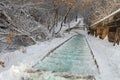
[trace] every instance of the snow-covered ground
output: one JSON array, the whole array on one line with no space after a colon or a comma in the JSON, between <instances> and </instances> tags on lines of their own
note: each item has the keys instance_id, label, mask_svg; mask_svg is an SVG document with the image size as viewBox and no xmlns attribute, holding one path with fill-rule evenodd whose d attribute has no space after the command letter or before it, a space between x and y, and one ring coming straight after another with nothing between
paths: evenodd
<instances>
[{"instance_id":1,"label":"snow-covered ground","mask_svg":"<svg viewBox=\"0 0 120 80\"><path fill-rule=\"evenodd\" d=\"M8 53L1 53L0 60L5 62L5 68L0 67L0 80L20 80L20 76L27 75L23 73L24 71L25 70L31 68L31 66L46 55L49 51L57 46L69 38L76 33L74 31L70 33L72 34L64 34L64 36L60 38L56 38L51 40L39 43L35 45L24 48L22 48L16 51ZM108 39L102 40L86 34L86 32L80 30L76 32L78 32L82 34L86 35L87 40L94 54L96 59L99 66L100 73L98 77L97 75L96 78L98 80L120 80L120 46L114 46L106 40ZM75 23L71 23L72 26L74 26L77 22ZM64 79L53 79L56 80L66 80ZM50 79L51 80L54 78ZM46 80L48 79L43 79ZM40 80L42 80L41 78Z\"/></svg>"},{"instance_id":2,"label":"snow-covered ground","mask_svg":"<svg viewBox=\"0 0 120 80\"><path fill-rule=\"evenodd\" d=\"M120 80L120 46L113 46L113 43L109 43L107 39L107 38L104 40L102 40L98 38L96 38L92 36L86 36L90 46L95 56L95 57L97 60L99 66L100 72L100 76L98 77L102 80Z\"/></svg>"}]
</instances>

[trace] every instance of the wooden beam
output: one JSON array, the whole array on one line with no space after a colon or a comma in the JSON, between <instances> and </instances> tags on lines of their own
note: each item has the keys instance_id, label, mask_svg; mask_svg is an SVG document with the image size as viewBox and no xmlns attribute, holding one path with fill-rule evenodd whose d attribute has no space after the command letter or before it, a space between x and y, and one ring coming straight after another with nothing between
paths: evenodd
<instances>
[{"instance_id":1,"label":"wooden beam","mask_svg":"<svg viewBox=\"0 0 120 80\"><path fill-rule=\"evenodd\" d=\"M109 15L105 17L102 19L101 19L90 26L92 27L96 25L105 20L113 16L119 12L120 12L120 7L119 9L113 12Z\"/></svg>"}]
</instances>

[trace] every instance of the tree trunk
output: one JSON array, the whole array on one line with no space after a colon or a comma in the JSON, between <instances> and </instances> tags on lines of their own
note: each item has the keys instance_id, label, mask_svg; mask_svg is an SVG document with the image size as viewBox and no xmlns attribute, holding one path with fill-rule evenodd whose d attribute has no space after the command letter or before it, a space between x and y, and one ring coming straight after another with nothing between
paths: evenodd
<instances>
[{"instance_id":1,"label":"tree trunk","mask_svg":"<svg viewBox=\"0 0 120 80\"><path fill-rule=\"evenodd\" d=\"M76 14L76 19L75 17L77 23L78 16Z\"/></svg>"},{"instance_id":2,"label":"tree trunk","mask_svg":"<svg viewBox=\"0 0 120 80\"><path fill-rule=\"evenodd\" d=\"M70 7L67 12L63 18L63 21L62 19L60 30L59 28L58 32L55 33L58 34L61 30L64 22L65 24L66 22L66 20L69 13L71 9Z\"/></svg>"}]
</instances>

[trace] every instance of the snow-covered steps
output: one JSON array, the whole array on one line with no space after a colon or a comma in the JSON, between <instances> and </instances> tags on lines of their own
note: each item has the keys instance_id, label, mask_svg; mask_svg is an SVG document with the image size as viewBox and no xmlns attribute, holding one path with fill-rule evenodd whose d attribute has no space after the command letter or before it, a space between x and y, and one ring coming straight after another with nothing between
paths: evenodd
<instances>
[{"instance_id":1,"label":"snow-covered steps","mask_svg":"<svg viewBox=\"0 0 120 80\"><path fill-rule=\"evenodd\" d=\"M40 71L34 72L30 72L32 71L28 72L26 76L21 77L21 79L19 80L94 80L96 79L92 76L88 75L89 76L76 75L65 73L60 74L62 73L54 73L41 71L39 72ZM30 78L30 76L31 76L31 77Z\"/></svg>"},{"instance_id":2,"label":"snow-covered steps","mask_svg":"<svg viewBox=\"0 0 120 80\"><path fill-rule=\"evenodd\" d=\"M70 74L76 74L85 76L88 75L94 75L98 74L98 70L95 64L93 57L91 53L91 51L86 41L86 40L85 36L81 35L76 35L78 36L75 36L61 46L51 53L46 57L43 60L38 62L35 66L33 66L34 69L42 71L50 71L56 73L66 73L66 72Z\"/></svg>"}]
</instances>

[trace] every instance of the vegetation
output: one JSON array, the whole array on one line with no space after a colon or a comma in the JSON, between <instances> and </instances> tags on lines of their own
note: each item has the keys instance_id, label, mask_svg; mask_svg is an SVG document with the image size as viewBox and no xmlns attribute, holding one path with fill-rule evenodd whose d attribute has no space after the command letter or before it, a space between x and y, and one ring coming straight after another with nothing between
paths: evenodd
<instances>
[{"instance_id":1,"label":"vegetation","mask_svg":"<svg viewBox=\"0 0 120 80\"><path fill-rule=\"evenodd\" d=\"M38 41L43 41L59 35L64 23L65 23L69 24L72 20L76 20L77 22L77 18L82 17L80 16L84 17L85 24L89 26L107 15L114 11L118 9L120 5L120 1L118 0L0 0L0 45L3 45L4 43L4 46L0 47L0 51L2 51L4 49L15 49L19 47L20 46L28 46L34 44ZM57 26L60 22L61 26ZM70 28L70 26L67 27Z\"/></svg>"}]
</instances>

